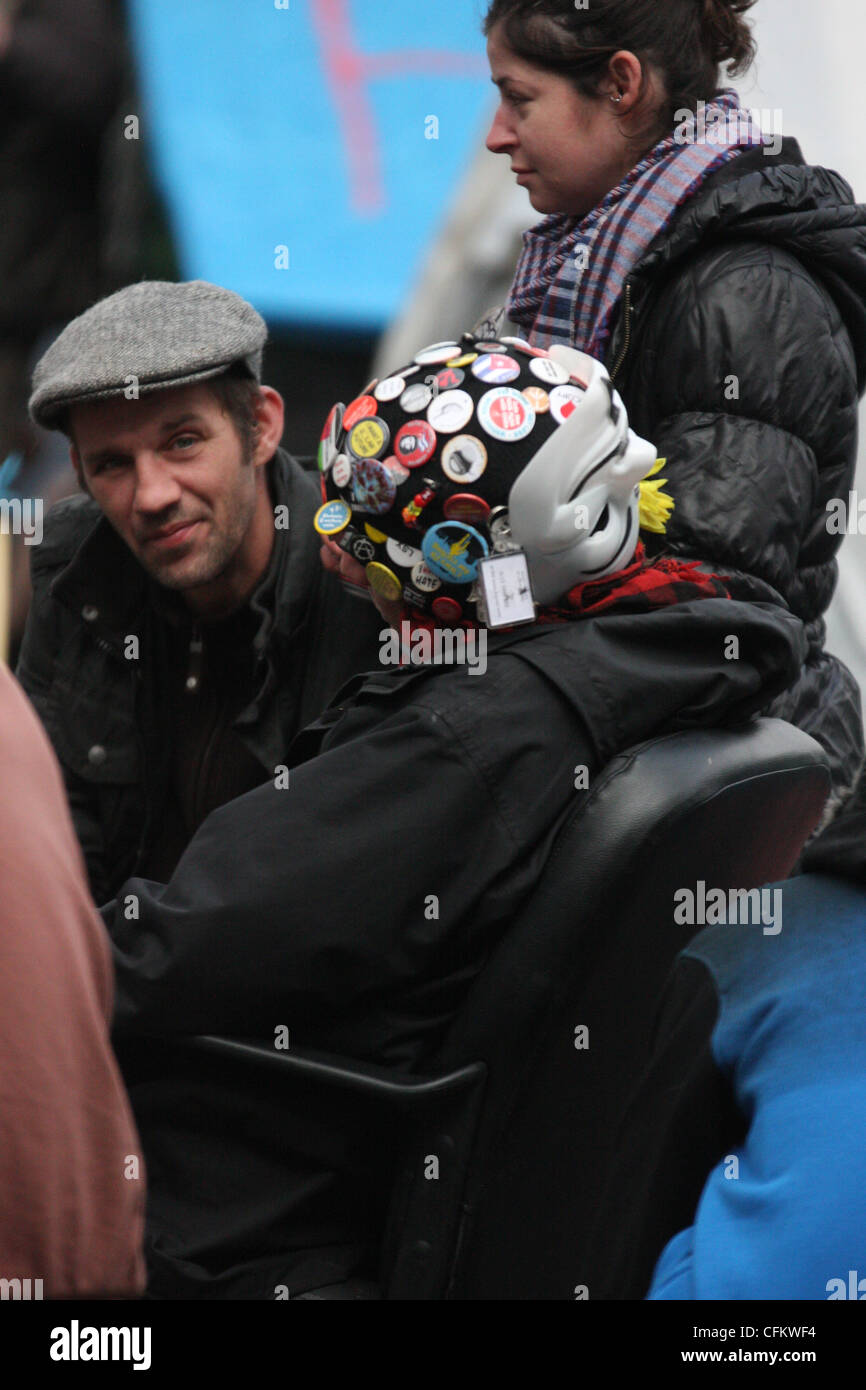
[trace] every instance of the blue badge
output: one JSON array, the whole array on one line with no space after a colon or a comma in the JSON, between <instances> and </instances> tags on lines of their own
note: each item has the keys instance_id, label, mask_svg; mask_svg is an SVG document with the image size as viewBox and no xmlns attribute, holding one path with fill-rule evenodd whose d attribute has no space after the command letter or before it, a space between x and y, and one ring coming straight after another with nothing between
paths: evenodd
<instances>
[{"instance_id":1,"label":"blue badge","mask_svg":"<svg viewBox=\"0 0 866 1390\"><path fill-rule=\"evenodd\" d=\"M476 578L478 571L478 562L488 554L489 547L482 535L474 528L460 521L438 523L427 531L422 542L422 550L427 567L438 577L454 583L470 583Z\"/></svg>"},{"instance_id":2,"label":"blue badge","mask_svg":"<svg viewBox=\"0 0 866 1390\"><path fill-rule=\"evenodd\" d=\"M383 515L390 511L396 495L397 482L381 461L370 459L363 459L355 463L353 473L353 494L357 509L377 515Z\"/></svg>"},{"instance_id":3,"label":"blue badge","mask_svg":"<svg viewBox=\"0 0 866 1390\"><path fill-rule=\"evenodd\" d=\"M343 531L352 519L352 512L350 506L344 501L339 499L327 502L318 509L314 518L314 527L319 534L325 536L334 536Z\"/></svg>"}]
</instances>

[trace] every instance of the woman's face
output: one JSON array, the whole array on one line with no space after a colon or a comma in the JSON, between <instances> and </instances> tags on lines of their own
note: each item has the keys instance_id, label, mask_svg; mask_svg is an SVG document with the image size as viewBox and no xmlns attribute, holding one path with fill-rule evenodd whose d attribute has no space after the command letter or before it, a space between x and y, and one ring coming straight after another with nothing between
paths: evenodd
<instances>
[{"instance_id":1,"label":"woman's face","mask_svg":"<svg viewBox=\"0 0 866 1390\"><path fill-rule=\"evenodd\" d=\"M641 76L640 64L633 54L623 51L612 58L612 76L602 84L600 100L591 100L578 94L567 79L530 63L513 53L496 25L489 35L487 48L492 80L500 89L500 104L485 144L492 152L508 155L518 182L526 187L533 207L540 213L559 213L582 217L592 210L641 158L634 144L627 144L622 128L627 124L623 119L634 105ZM623 92L623 101L615 105L609 98Z\"/></svg>"}]
</instances>

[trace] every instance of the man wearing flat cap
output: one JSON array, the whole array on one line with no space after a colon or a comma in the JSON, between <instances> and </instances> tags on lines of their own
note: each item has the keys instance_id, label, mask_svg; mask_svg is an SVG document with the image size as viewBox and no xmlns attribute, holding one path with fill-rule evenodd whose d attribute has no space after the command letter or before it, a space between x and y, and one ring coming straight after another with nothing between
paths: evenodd
<instances>
[{"instance_id":1,"label":"man wearing flat cap","mask_svg":"<svg viewBox=\"0 0 866 1390\"><path fill-rule=\"evenodd\" d=\"M144 281L103 299L67 326L35 367L30 409L36 422L66 432L83 494L56 503L46 518L43 543L32 551L33 598L17 673L48 730L65 775L69 800L96 902L105 902L131 873L168 879L192 835L213 809L273 777L295 732L319 713L345 678L376 663L379 618L321 569L311 520L320 501L318 480L280 447L284 404L276 391L260 383L266 324L252 306L226 289L200 281L179 284Z\"/></svg>"}]
</instances>

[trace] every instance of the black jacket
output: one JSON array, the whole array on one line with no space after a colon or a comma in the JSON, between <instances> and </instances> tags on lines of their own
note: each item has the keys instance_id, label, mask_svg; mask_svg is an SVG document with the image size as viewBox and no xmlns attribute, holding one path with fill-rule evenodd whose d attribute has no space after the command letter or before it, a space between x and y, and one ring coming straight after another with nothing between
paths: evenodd
<instances>
[{"instance_id":1,"label":"black jacket","mask_svg":"<svg viewBox=\"0 0 866 1390\"><path fill-rule=\"evenodd\" d=\"M866 384L866 207L854 203L850 187L836 172L806 165L796 140L785 139L777 156L749 149L708 178L695 196L683 204L628 277L606 362L627 407L631 426L657 446L676 505L665 536L647 539L650 553L662 548L700 560L725 575L735 596L785 604L806 623L809 648L804 670L770 712L803 728L823 745L831 761L835 809L850 793L862 763L863 745L858 686L845 666L824 652L824 617L835 586L840 537L827 532L827 502L847 498L856 460L858 399Z\"/></svg>"},{"instance_id":2,"label":"black jacket","mask_svg":"<svg viewBox=\"0 0 866 1390\"><path fill-rule=\"evenodd\" d=\"M485 673L444 666L382 669L356 678L291 749L289 785L266 784L214 812L195 835L168 886L132 878L103 915L113 941L116 976L116 1041L143 1141L150 1179L149 1255L154 1292L164 1296L273 1298L277 1283L296 1293L347 1274L379 1219L369 1174L385 1178L387 1157L365 1149L364 1120L343 1110L329 1124L303 1104L296 1114L269 1077L264 1089L205 1059L184 1057L181 1039L189 1034L220 1033L273 1041L286 1028L291 1047L339 1054L406 1071L423 1067L491 948L540 878L556 831L587 783L575 770L586 766L590 781L615 753L660 730L745 718L792 680L806 650L801 623L773 606L706 598L645 614L623 613L490 636ZM740 660L725 660L726 638L740 636ZM155 1050L150 1034L169 1040Z\"/></svg>"},{"instance_id":3,"label":"black jacket","mask_svg":"<svg viewBox=\"0 0 866 1390\"><path fill-rule=\"evenodd\" d=\"M95 901L106 902L145 858L161 825L170 783L171 713L159 684L165 622L145 572L90 498L80 494L57 503L45 517L43 543L32 550L33 597L16 674L44 722L64 773L74 823L85 857ZM321 500L317 478L280 449L269 467L274 505L289 507L289 529L277 529L267 597L263 580L249 602L255 616L253 697L237 716L233 726L262 771L259 780L272 779L296 732L317 715L346 678L375 661L381 620L371 605L348 594L334 577L322 572L312 517ZM138 657L130 660L129 636L138 637Z\"/></svg>"}]
</instances>

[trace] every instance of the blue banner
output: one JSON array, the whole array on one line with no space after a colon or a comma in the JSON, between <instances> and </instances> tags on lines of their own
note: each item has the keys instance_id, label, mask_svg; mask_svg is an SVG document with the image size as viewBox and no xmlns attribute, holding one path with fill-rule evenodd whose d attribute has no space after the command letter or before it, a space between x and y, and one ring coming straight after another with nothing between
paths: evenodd
<instances>
[{"instance_id":1,"label":"blue banner","mask_svg":"<svg viewBox=\"0 0 866 1390\"><path fill-rule=\"evenodd\" d=\"M484 5L474 0L255 0L128 0L143 100L142 123L174 232L183 278L202 278L231 288L250 300L273 325L377 331L399 310L486 125L493 101L480 26Z\"/></svg>"}]
</instances>

